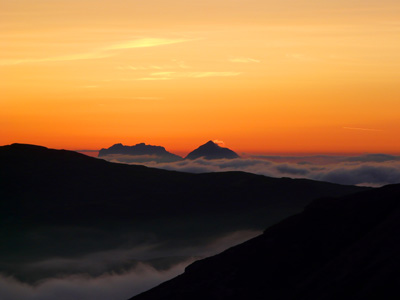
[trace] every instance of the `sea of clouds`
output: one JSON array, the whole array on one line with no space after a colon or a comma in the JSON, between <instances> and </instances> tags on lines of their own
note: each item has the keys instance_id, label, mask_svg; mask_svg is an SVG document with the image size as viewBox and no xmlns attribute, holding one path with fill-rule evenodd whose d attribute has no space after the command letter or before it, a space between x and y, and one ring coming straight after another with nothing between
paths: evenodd
<instances>
[{"instance_id":1,"label":"sea of clouds","mask_svg":"<svg viewBox=\"0 0 400 300\"><path fill-rule=\"evenodd\" d=\"M194 160L185 160L168 163L161 163L154 161L143 162L143 157L140 158L127 155L110 155L103 158L109 161L122 163L141 164L150 167L193 173L240 171L274 177L304 178L341 184L367 186L377 187L389 184L400 183L400 156L389 155L385 154L368 154L357 156L324 155L304 156L266 156L261 155L235 159L226 159L208 160L201 158Z\"/></svg>"},{"instance_id":2,"label":"sea of clouds","mask_svg":"<svg viewBox=\"0 0 400 300\"><path fill-rule=\"evenodd\" d=\"M86 300L92 299L101 300L119 299L125 300L137 294L153 287L182 273L185 267L194 260L189 260L176 265L165 271L157 270L151 266L146 264L139 264L133 269L121 274L111 273L106 273L98 277L94 277L84 274L71 275L66 277L58 277L46 279L34 285L22 282L10 276L0 276L0 299L5 300Z\"/></svg>"},{"instance_id":3,"label":"sea of clouds","mask_svg":"<svg viewBox=\"0 0 400 300\"><path fill-rule=\"evenodd\" d=\"M196 260L216 254L261 234L261 231L243 230L226 234L201 245L194 244L175 248L164 248L154 244L142 245L127 249L116 249L92 253L70 258L48 258L38 261L23 264L23 268L28 272L45 272L51 274L33 283L18 279L10 275L0 274L0 300L108 300L112 299L119 300L125 300L156 286L183 273L185 268ZM163 266L157 265L159 259L165 261L172 260ZM130 266L121 270L120 266Z\"/></svg>"}]
</instances>

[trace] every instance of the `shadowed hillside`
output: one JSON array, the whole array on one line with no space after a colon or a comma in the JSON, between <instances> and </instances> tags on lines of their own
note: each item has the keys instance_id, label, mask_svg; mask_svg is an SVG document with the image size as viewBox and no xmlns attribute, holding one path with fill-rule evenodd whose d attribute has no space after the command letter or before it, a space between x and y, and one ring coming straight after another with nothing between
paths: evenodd
<instances>
[{"instance_id":1,"label":"shadowed hillside","mask_svg":"<svg viewBox=\"0 0 400 300\"><path fill-rule=\"evenodd\" d=\"M293 216L266 230L262 235L213 257L198 261L187 267L184 274L134 298L131 300L190 299L194 300L207 299L289 299L297 300L330 299L399 299L400 267L400 185L391 185L379 189L359 193L337 199L328 198L315 201L308 206L303 213Z\"/></svg>"}]
</instances>

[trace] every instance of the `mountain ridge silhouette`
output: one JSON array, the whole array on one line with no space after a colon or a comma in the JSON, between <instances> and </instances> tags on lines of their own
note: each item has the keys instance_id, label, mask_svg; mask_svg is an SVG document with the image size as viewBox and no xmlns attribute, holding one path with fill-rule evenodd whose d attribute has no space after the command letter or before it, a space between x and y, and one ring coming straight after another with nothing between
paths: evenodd
<instances>
[{"instance_id":1,"label":"mountain ridge silhouette","mask_svg":"<svg viewBox=\"0 0 400 300\"><path fill-rule=\"evenodd\" d=\"M265 230L264 234L227 250L218 255L194 262L186 268L185 273L129 300L165 300L202 299L219 300L232 299L311 300L324 299L328 300L341 299L349 300L398 299L400 294L398 287L400 276L399 270L400 264L400 183L337 198L325 198L313 201L302 213L292 216Z\"/></svg>"},{"instance_id":2,"label":"mountain ridge silhouette","mask_svg":"<svg viewBox=\"0 0 400 300\"><path fill-rule=\"evenodd\" d=\"M139 143L133 146L126 146L121 143L118 143L108 148L103 148L99 151L98 156L99 158L106 157L110 155L128 155L134 157L126 157L120 160L123 162L144 162L148 161L165 162L174 162L182 160L182 157L172 153L168 152L164 147L160 146L148 145L144 143Z\"/></svg>"},{"instance_id":3,"label":"mountain ridge silhouette","mask_svg":"<svg viewBox=\"0 0 400 300\"><path fill-rule=\"evenodd\" d=\"M230 159L239 158L239 155L237 154L233 151L228 148L226 148L222 147L210 140L206 143L200 146L194 150L189 153L185 158L185 159L194 160L199 158L203 158L208 160L217 159Z\"/></svg>"},{"instance_id":4,"label":"mountain ridge silhouette","mask_svg":"<svg viewBox=\"0 0 400 300\"><path fill-rule=\"evenodd\" d=\"M124 163L145 162L154 161L158 163L171 162L179 161L184 159L193 160L200 158L209 160L218 159L229 159L240 158L240 156L231 149L220 146L211 140L190 152L185 158L172 153L165 150L163 146L148 145L144 143L140 143L133 146L126 146L121 143L115 144L108 148L103 148L99 151L98 156L100 158L113 159Z\"/></svg>"}]
</instances>

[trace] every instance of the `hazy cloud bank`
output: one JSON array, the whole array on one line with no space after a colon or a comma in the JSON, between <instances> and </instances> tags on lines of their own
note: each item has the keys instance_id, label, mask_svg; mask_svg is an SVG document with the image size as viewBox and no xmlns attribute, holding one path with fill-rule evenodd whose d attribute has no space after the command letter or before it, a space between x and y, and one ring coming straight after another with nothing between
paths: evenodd
<instances>
[{"instance_id":1,"label":"hazy cloud bank","mask_svg":"<svg viewBox=\"0 0 400 300\"><path fill-rule=\"evenodd\" d=\"M157 163L153 161L142 162L145 165L151 167L195 173L234 171L243 171L267 176L278 177L305 178L342 184L374 186L381 186L400 182L400 156L396 156L384 154L367 154L359 156L332 156L326 155L304 156L254 156L249 158L208 160L202 159L192 160L184 160L172 163ZM112 156L114 157L104 157L110 161L134 163L126 157Z\"/></svg>"},{"instance_id":2,"label":"hazy cloud bank","mask_svg":"<svg viewBox=\"0 0 400 300\"><path fill-rule=\"evenodd\" d=\"M217 254L233 246L241 243L262 233L261 231L242 230L230 233L215 239L210 239L207 244L199 245L195 243L186 246L168 247L163 247L162 243L155 244L141 245L128 249L117 249L92 253L70 258L50 258L32 263L20 263L27 273L47 274L47 276L34 284L23 282L13 277L0 274L0 300L88 300L92 299L101 300L125 300L137 294L147 290L182 273L186 267L197 259Z\"/></svg>"},{"instance_id":3,"label":"hazy cloud bank","mask_svg":"<svg viewBox=\"0 0 400 300\"><path fill-rule=\"evenodd\" d=\"M86 300L90 299L103 300L117 299L125 300L135 295L153 287L182 273L185 267L194 260L190 260L179 264L165 271L159 271L148 265L140 263L134 270L121 274L108 273L96 278L85 275L76 275L63 278L54 278L45 280L34 286L21 282L11 277L0 276L0 299L5 300L71 300Z\"/></svg>"},{"instance_id":4,"label":"hazy cloud bank","mask_svg":"<svg viewBox=\"0 0 400 300\"><path fill-rule=\"evenodd\" d=\"M38 272L41 274L62 274L67 275L83 273L95 277L111 271L121 273L136 268L142 264L145 264L158 270L166 270L179 263L196 258L214 255L223 251L226 249L241 243L262 233L261 231L249 230L240 230L216 237L207 238L201 242L196 240L183 245L181 244L175 245L172 240L165 239L161 239L152 243L146 242L128 248L124 247L88 253L77 257L55 257L22 264L25 274L33 274Z\"/></svg>"}]
</instances>

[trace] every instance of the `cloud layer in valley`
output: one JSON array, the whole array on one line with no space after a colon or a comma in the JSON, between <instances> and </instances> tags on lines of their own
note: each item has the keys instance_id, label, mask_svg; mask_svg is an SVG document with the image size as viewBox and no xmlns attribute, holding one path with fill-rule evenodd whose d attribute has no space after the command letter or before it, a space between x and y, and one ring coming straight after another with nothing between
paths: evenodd
<instances>
[{"instance_id":1,"label":"cloud layer in valley","mask_svg":"<svg viewBox=\"0 0 400 300\"><path fill-rule=\"evenodd\" d=\"M87 275L75 275L62 278L53 278L45 280L33 286L19 281L11 277L0 276L0 298L3 300L51 300L55 299L62 300L82 300L93 299L100 300L119 299L124 300L148 289L162 282L172 278L182 273L184 269L193 260L178 264L166 271L159 271L148 265L144 264L140 264L134 269L122 274L115 274L111 273L105 274L99 277L91 277Z\"/></svg>"},{"instance_id":2,"label":"cloud layer in valley","mask_svg":"<svg viewBox=\"0 0 400 300\"><path fill-rule=\"evenodd\" d=\"M153 287L182 273L187 266L198 259L217 254L233 246L241 243L262 233L261 231L244 230L230 233L215 239L210 239L207 243L202 245L192 244L181 247L162 247L162 245L152 244L138 246L130 249L117 249L93 253L71 258L51 258L31 263L22 263L24 270L28 273L47 273L51 275L33 283L28 283L8 275L0 274L0 300L51 300L55 299L62 300L84 300L93 299L100 300L119 299L124 300Z\"/></svg>"},{"instance_id":3,"label":"cloud layer in valley","mask_svg":"<svg viewBox=\"0 0 400 300\"><path fill-rule=\"evenodd\" d=\"M234 171L243 171L267 176L278 177L305 178L342 184L372 186L376 187L400 182L400 156L389 155L385 154L367 154L358 156L332 156L326 155L304 156L252 156L247 158L231 159L206 160L201 158L193 161L185 160L172 163L167 163L145 162L144 165L151 167L195 173ZM129 157L123 156L104 157L108 160L116 162L130 162Z\"/></svg>"}]
</instances>

